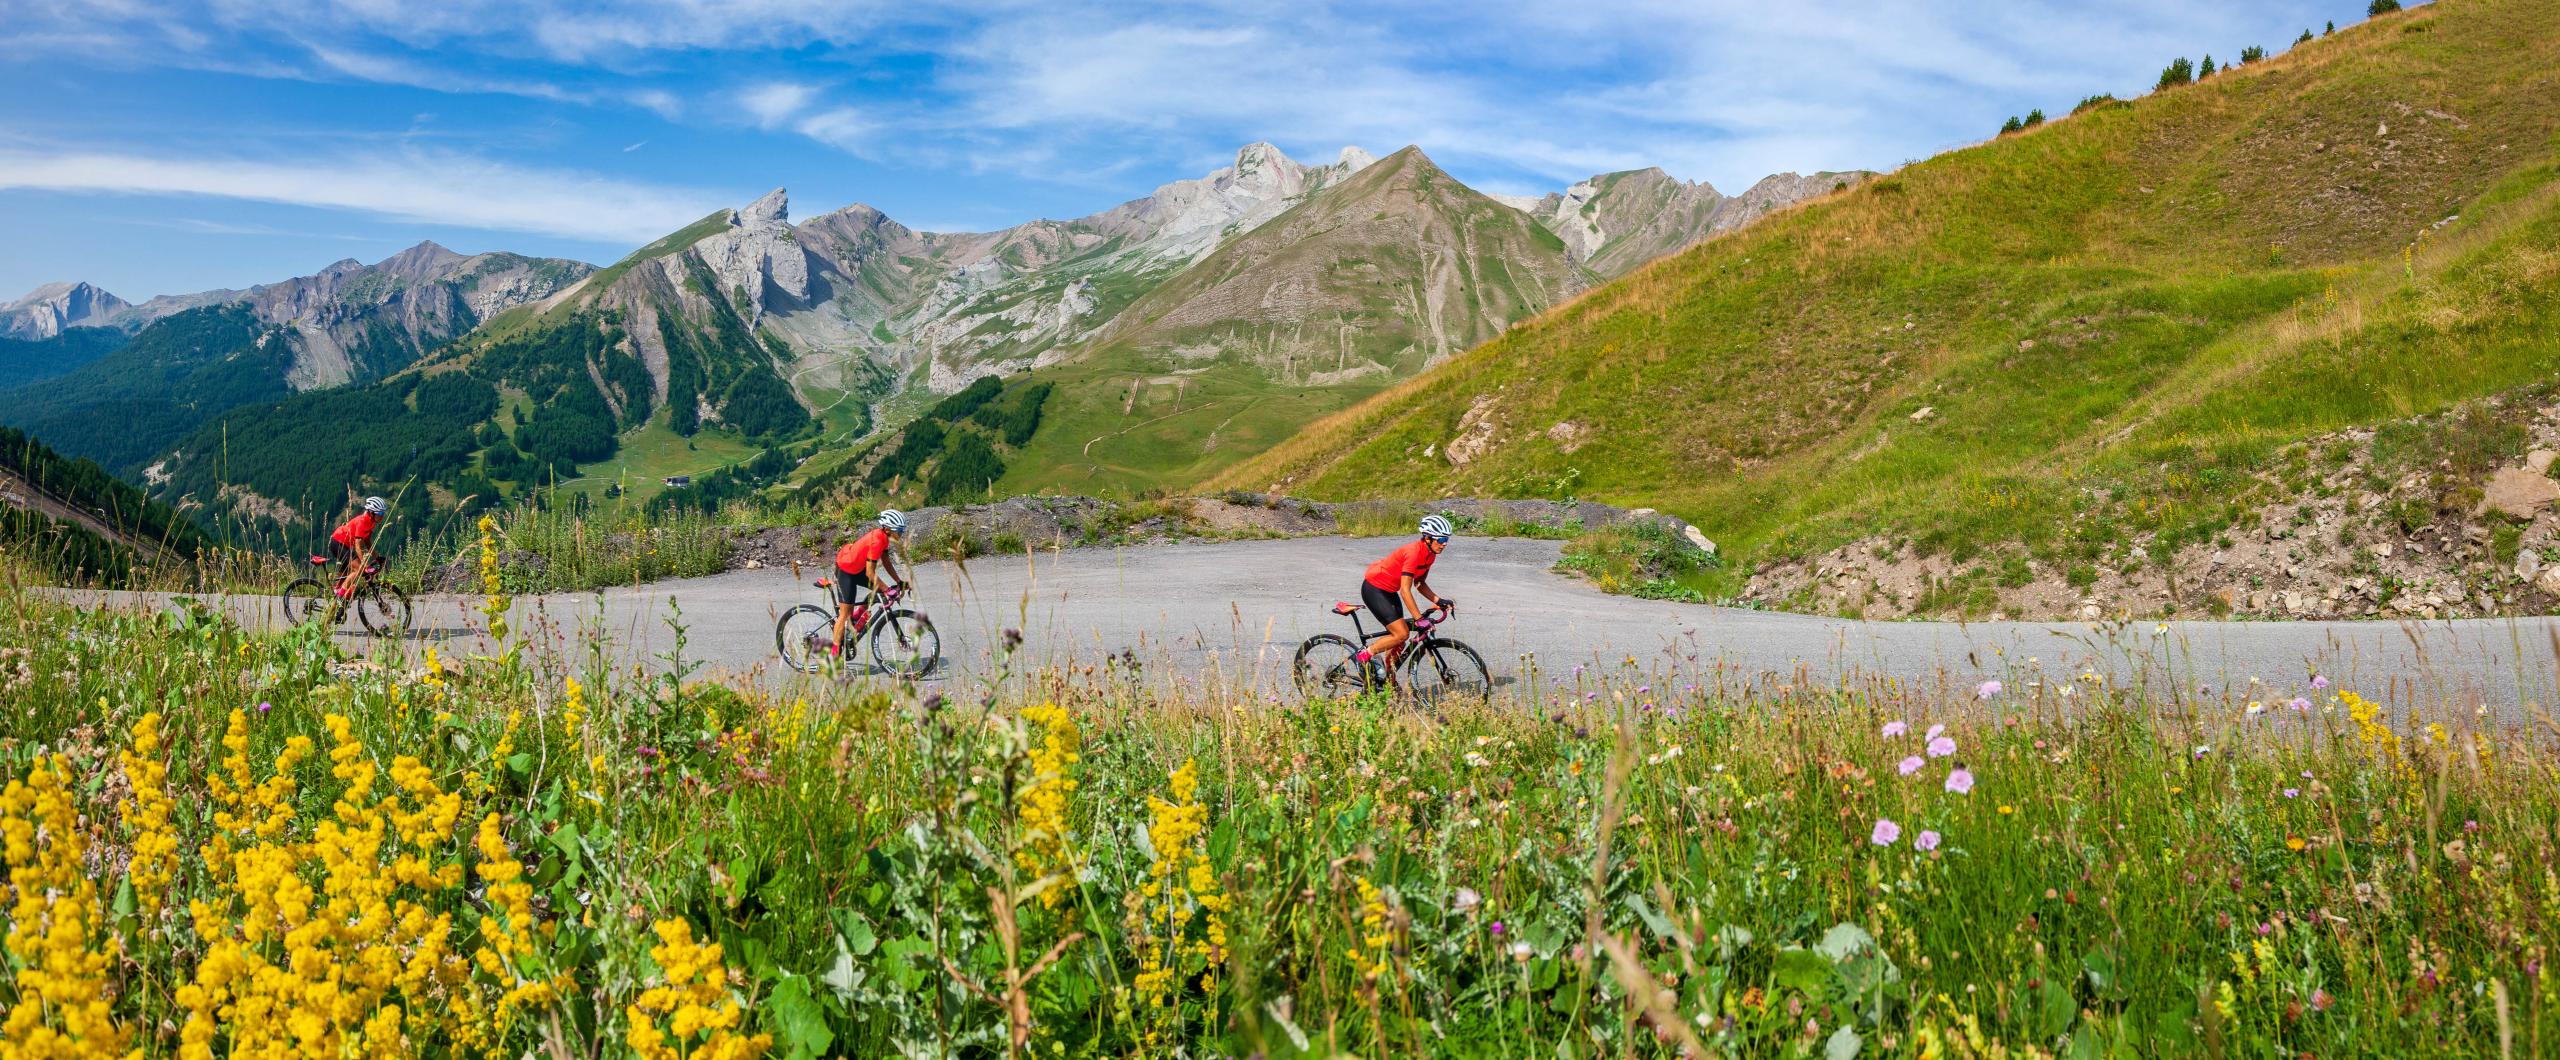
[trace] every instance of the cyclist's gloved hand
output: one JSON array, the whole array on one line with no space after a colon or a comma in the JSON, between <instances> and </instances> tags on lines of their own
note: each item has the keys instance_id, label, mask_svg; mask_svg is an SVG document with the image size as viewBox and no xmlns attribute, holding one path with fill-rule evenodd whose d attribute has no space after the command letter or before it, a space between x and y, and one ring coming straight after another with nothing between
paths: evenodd
<instances>
[{"instance_id":1,"label":"cyclist's gloved hand","mask_svg":"<svg viewBox=\"0 0 2560 1060\"><path fill-rule=\"evenodd\" d=\"M1438 605L1445 614L1453 615L1457 609L1457 603L1454 598L1444 597L1439 598Z\"/></svg>"}]
</instances>

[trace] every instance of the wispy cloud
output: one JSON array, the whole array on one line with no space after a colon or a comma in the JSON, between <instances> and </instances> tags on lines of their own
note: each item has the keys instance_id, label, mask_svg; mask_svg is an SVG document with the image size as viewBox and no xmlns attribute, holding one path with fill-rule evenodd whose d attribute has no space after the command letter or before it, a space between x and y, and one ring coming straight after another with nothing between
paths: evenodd
<instances>
[{"instance_id":1,"label":"wispy cloud","mask_svg":"<svg viewBox=\"0 0 2560 1060\"><path fill-rule=\"evenodd\" d=\"M0 150L0 190L18 189L212 197L344 209L404 222L535 233L612 243L641 244L692 221L733 196L625 182L570 172L513 166L468 155L420 151L275 163L228 158L192 158L82 152L48 153Z\"/></svg>"},{"instance_id":2,"label":"wispy cloud","mask_svg":"<svg viewBox=\"0 0 2560 1060\"><path fill-rule=\"evenodd\" d=\"M756 85L740 90L736 95L736 101L759 128L775 129L806 107L817 91L815 86L797 82L777 81Z\"/></svg>"}]
</instances>

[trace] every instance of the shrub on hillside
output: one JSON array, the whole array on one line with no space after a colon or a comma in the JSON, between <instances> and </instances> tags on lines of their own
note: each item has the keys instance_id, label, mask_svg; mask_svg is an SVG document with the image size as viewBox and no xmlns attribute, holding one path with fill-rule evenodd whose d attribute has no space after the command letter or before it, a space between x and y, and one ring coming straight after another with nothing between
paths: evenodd
<instances>
[{"instance_id":1,"label":"shrub on hillside","mask_svg":"<svg viewBox=\"0 0 2560 1060\"><path fill-rule=\"evenodd\" d=\"M2180 57L2168 65L2161 74L2155 88L2166 89L2191 83L2195 78L2195 67L2187 58Z\"/></svg>"},{"instance_id":2,"label":"shrub on hillside","mask_svg":"<svg viewBox=\"0 0 2560 1060\"><path fill-rule=\"evenodd\" d=\"M2253 45L2243 49L2240 55L2240 63L2244 65L2264 60L2267 51L2262 47Z\"/></svg>"},{"instance_id":3,"label":"shrub on hillside","mask_svg":"<svg viewBox=\"0 0 2560 1060\"><path fill-rule=\"evenodd\" d=\"M2399 11L2403 7L2397 0L2370 0L2367 11L2369 17L2378 16Z\"/></svg>"},{"instance_id":4,"label":"shrub on hillside","mask_svg":"<svg viewBox=\"0 0 2560 1060\"><path fill-rule=\"evenodd\" d=\"M2044 112L2039 108L2030 110L2023 123L2024 127L2030 128L2038 126L2044 123L2046 119Z\"/></svg>"},{"instance_id":5,"label":"shrub on hillside","mask_svg":"<svg viewBox=\"0 0 2560 1060\"><path fill-rule=\"evenodd\" d=\"M2013 115L2008 118L2001 127L1999 131L2000 135L2006 135L2020 131L2024 126L2020 118Z\"/></svg>"},{"instance_id":6,"label":"shrub on hillside","mask_svg":"<svg viewBox=\"0 0 2560 1060\"><path fill-rule=\"evenodd\" d=\"M2208 54L2203 57L2198 65L2195 77L2199 80L2210 76L2216 72L2217 68L2211 56Z\"/></svg>"},{"instance_id":7,"label":"shrub on hillside","mask_svg":"<svg viewBox=\"0 0 2560 1060\"><path fill-rule=\"evenodd\" d=\"M2101 93L2086 97L2077 104L2070 113L2074 115L2099 107L2119 102L2116 98L2110 94Z\"/></svg>"}]
</instances>

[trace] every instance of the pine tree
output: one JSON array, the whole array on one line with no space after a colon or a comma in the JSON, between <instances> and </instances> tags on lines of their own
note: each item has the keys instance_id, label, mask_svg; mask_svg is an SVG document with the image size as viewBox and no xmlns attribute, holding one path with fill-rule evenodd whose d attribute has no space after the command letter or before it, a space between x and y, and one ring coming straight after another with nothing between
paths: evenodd
<instances>
[{"instance_id":1,"label":"pine tree","mask_svg":"<svg viewBox=\"0 0 2560 1060\"><path fill-rule=\"evenodd\" d=\"M2207 54L2202 58L2195 75L2198 80L2208 77L2216 72L2216 66L2211 56Z\"/></svg>"},{"instance_id":2,"label":"pine tree","mask_svg":"<svg viewBox=\"0 0 2560 1060\"><path fill-rule=\"evenodd\" d=\"M2164 89L2187 84L2195 79L2194 66L2187 58L2180 57L2167 66L2162 73L2155 88Z\"/></svg>"},{"instance_id":3,"label":"pine tree","mask_svg":"<svg viewBox=\"0 0 2560 1060\"><path fill-rule=\"evenodd\" d=\"M2315 38L2313 32L2306 28L2296 40L2295 45L2309 42Z\"/></svg>"},{"instance_id":4,"label":"pine tree","mask_svg":"<svg viewBox=\"0 0 2560 1060\"><path fill-rule=\"evenodd\" d=\"M2044 113L2040 108L2031 110L2024 120L2023 126L2030 128L2040 125L2047 119Z\"/></svg>"},{"instance_id":5,"label":"pine tree","mask_svg":"<svg viewBox=\"0 0 2560 1060\"><path fill-rule=\"evenodd\" d=\"M2013 115L2006 120L1999 130L2000 135L2006 135L2020 131L2024 126L2020 118Z\"/></svg>"},{"instance_id":6,"label":"pine tree","mask_svg":"<svg viewBox=\"0 0 2560 1060\"><path fill-rule=\"evenodd\" d=\"M2253 45L2243 49L2239 62L2243 65L2260 61L2265 58L2266 52L2263 47Z\"/></svg>"},{"instance_id":7,"label":"pine tree","mask_svg":"<svg viewBox=\"0 0 2560 1060\"><path fill-rule=\"evenodd\" d=\"M2371 0L2368 7L2368 17L2374 17L2399 11L2402 7L2398 0Z\"/></svg>"},{"instance_id":8,"label":"pine tree","mask_svg":"<svg viewBox=\"0 0 2560 1060\"><path fill-rule=\"evenodd\" d=\"M2326 22L2322 36L2333 34L2335 30L2334 20Z\"/></svg>"}]
</instances>

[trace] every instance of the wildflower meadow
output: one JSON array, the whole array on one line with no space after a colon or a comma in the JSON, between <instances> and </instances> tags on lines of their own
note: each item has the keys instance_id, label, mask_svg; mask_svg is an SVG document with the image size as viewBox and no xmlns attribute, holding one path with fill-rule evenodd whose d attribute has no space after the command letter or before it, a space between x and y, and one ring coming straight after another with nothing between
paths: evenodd
<instances>
[{"instance_id":1,"label":"wildflower meadow","mask_svg":"<svg viewBox=\"0 0 2560 1060\"><path fill-rule=\"evenodd\" d=\"M0 585L0 835L8 879L0 1052L10 1056L1561 1056L2541 1056L2560 1049L2560 1004L2549 963L2560 890L2560 760L2550 722L2522 704L2447 704L2299 673L2236 692L2013 673L1925 688L1677 674L1629 659L1552 672L1524 662L1494 701L1416 708L1380 700L1299 702L1171 684L1123 660L1076 671L1004 669L925 688L706 674L675 653L646 668L613 668L595 630L520 628L432 647L252 633L204 609L82 612L12 580Z\"/></svg>"}]
</instances>

